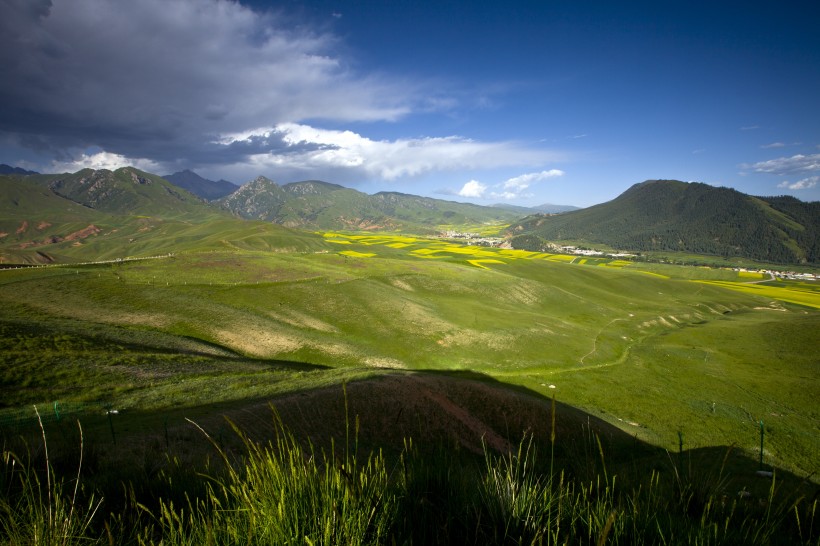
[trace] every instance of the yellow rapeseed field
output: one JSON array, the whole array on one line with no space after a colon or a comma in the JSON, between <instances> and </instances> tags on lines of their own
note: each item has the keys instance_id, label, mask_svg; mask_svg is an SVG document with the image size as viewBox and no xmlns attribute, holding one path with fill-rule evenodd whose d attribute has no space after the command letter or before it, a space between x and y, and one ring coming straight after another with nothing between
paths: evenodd
<instances>
[{"instance_id":1,"label":"yellow rapeseed field","mask_svg":"<svg viewBox=\"0 0 820 546\"><path fill-rule=\"evenodd\" d=\"M693 281L727 288L733 290L749 294L752 294L815 308L820 308L820 291L807 289L802 289L798 286L792 287L778 287L759 284L719 281Z\"/></svg>"}]
</instances>

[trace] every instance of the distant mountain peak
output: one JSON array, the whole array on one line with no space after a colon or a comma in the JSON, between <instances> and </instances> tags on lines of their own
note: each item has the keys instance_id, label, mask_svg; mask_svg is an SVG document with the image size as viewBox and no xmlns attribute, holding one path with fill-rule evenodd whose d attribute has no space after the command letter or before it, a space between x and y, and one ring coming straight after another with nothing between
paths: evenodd
<instances>
[{"instance_id":1,"label":"distant mountain peak","mask_svg":"<svg viewBox=\"0 0 820 546\"><path fill-rule=\"evenodd\" d=\"M40 173L33 171L27 170L19 167L15 167L5 164L0 164L0 174L30 175L35 175Z\"/></svg>"},{"instance_id":2,"label":"distant mountain peak","mask_svg":"<svg viewBox=\"0 0 820 546\"><path fill-rule=\"evenodd\" d=\"M285 198L286 193L278 184L264 176L259 176L244 184L230 194L222 197L216 201L220 206L236 215L247 218L270 221L274 218Z\"/></svg>"},{"instance_id":3,"label":"distant mountain peak","mask_svg":"<svg viewBox=\"0 0 820 546\"><path fill-rule=\"evenodd\" d=\"M202 177L190 169L186 169L163 177L171 183L207 200L215 200L230 194L236 190L238 186L230 182L224 180L220 180L215 182Z\"/></svg>"},{"instance_id":4,"label":"distant mountain peak","mask_svg":"<svg viewBox=\"0 0 820 546\"><path fill-rule=\"evenodd\" d=\"M270 185L279 186L274 181L264 176L260 175L246 185L250 184L253 185Z\"/></svg>"}]
</instances>

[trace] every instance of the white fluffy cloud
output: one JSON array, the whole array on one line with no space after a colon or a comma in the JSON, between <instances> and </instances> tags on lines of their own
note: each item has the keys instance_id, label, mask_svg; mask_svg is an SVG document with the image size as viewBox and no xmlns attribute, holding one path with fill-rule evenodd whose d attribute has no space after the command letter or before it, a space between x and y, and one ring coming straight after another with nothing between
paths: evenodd
<instances>
[{"instance_id":1,"label":"white fluffy cloud","mask_svg":"<svg viewBox=\"0 0 820 546\"><path fill-rule=\"evenodd\" d=\"M523 174L515 177L510 178L500 183L493 185L498 191L488 191L491 187L476 180L471 180L465 184L460 190L456 191L442 192L460 196L462 197L483 199L487 197L500 200L508 201L533 196L527 190L534 184L540 181L552 178L563 176L565 172L558 169L552 169L543 171Z\"/></svg>"},{"instance_id":2,"label":"white fluffy cloud","mask_svg":"<svg viewBox=\"0 0 820 546\"><path fill-rule=\"evenodd\" d=\"M803 190L812 188L816 186L820 180L820 176L813 176L794 182L784 181L777 185L780 188L785 188L791 190Z\"/></svg>"},{"instance_id":3,"label":"white fluffy cloud","mask_svg":"<svg viewBox=\"0 0 820 546\"><path fill-rule=\"evenodd\" d=\"M464 169L490 169L498 167L539 164L555 158L556 154L540 149L526 147L513 142L481 142L459 136L434 137L388 140L374 140L351 131L328 130L297 123L283 123L275 126L223 135L215 142L224 147L251 145L259 149L252 156L252 161L259 166L276 169L280 172L337 172L345 170L366 177L389 181L434 172ZM267 152L264 144L269 142L277 144Z\"/></svg>"},{"instance_id":4,"label":"white fluffy cloud","mask_svg":"<svg viewBox=\"0 0 820 546\"><path fill-rule=\"evenodd\" d=\"M469 182L465 183L461 190L459 190L457 194L462 197L469 198L483 198L484 195L487 189L487 186L475 180L470 180Z\"/></svg>"},{"instance_id":5,"label":"white fluffy cloud","mask_svg":"<svg viewBox=\"0 0 820 546\"><path fill-rule=\"evenodd\" d=\"M53 172L74 172L86 168L115 170L122 167L132 166L145 171L155 173L159 171L160 166L156 163L150 160L139 158L130 158L117 154L102 151L93 154L84 153L79 157L75 159L67 161L56 161L52 163L52 168Z\"/></svg>"},{"instance_id":6,"label":"white fluffy cloud","mask_svg":"<svg viewBox=\"0 0 820 546\"><path fill-rule=\"evenodd\" d=\"M492 196L498 199L511 200L530 196L526 191L534 184L540 181L552 178L563 176L565 172L558 169L552 169L543 171L523 174L509 179L498 185L501 191L492 193Z\"/></svg>"},{"instance_id":7,"label":"white fluffy cloud","mask_svg":"<svg viewBox=\"0 0 820 546\"><path fill-rule=\"evenodd\" d=\"M530 187L533 183L550 178L563 176L565 174L563 171L556 169L551 169L551 170L525 174L514 177L507 180L503 183L503 189L511 191L520 192Z\"/></svg>"},{"instance_id":8,"label":"white fluffy cloud","mask_svg":"<svg viewBox=\"0 0 820 546\"><path fill-rule=\"evenodd\" d=\"M820 171L820 154L799 154L789 157L783 157L751 164L746 164L740 165L744 169L759 173L775 174L783 176L796 173Z\"/></svg>"}]
</instances>

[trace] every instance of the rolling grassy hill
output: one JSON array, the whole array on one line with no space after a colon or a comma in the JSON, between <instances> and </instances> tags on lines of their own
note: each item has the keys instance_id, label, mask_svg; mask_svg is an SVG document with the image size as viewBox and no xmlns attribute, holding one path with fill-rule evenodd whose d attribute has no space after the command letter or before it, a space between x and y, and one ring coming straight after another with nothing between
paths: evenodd
<instances>
[{"instance_id":1,"label":"rolling grassy hill","mask_svg":"<svg viewBox=\"0 0 820 546\"><path fill-rule=\"evenodd\" d=\"M538 249L547 242L599 243L618 249L636 251L678 251L727 257L739 256L769 263L820 263L820 203L805 203L789 197L752 197L728 188L717 188L705 184L663 180L657 180L637 184L610 202L556 216L534 215L511 226L509 232L514 235L513 244L517 248Z\"/></svg>"}]
</instances>

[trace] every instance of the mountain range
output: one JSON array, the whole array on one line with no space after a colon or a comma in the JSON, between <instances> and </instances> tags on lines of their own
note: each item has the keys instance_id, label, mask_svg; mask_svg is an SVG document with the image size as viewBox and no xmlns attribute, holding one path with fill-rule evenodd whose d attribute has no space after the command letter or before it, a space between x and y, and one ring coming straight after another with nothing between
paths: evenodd
<instances>
[{"instance_id":1,"label":"mountain range","mask_svg":"<svg viewBox=\"0 0 820 546\"><path fill-rule=\"evenodd\" d=\"M8 174L29 175L40 174L36 172L24 169L23 168L10 166L6 164L0 164L0 175Z\"/></svg>"},{"instance_id":2,"label":"mountain range","mask_svg":"<svg viewBox=\"0 0 820 546\"><path fill-rule=\"evenodd\" d=\"M190 170L185 170L162 177L174 184L187 190L207 200L213 201L226 197L237 191L238 185L225 180L213 181L205 178ZM532 207L528 207L499 203L490 206L516 213L519 217L535 213L546 213L555 214L579 209L577 207L564 205L544 204ZM327 189L340 190L349 189L338 185L314 180L288 184L282 187L292 195L299 195L301 190L292 186L296 184L310 189L304 190L312 194L325 193ZM240 215L244 216L248 215L255 216L253 212L240 211ZM242 191L245 197L238 197L239 200L248 197L248 189ZM272 191L281 199L288 195ZM400 195L408 195L395 192L384 192ZM235 206L235 202L228 205L229 208ZM250 185L253 186L255 181L251 181ZM252 204L253 209L258 208ZM266 201L263 197L260 201ZM320 186L324 190L319 190Z\"/></svg>"},{"instance_id":3,"label":"mountain range","mask_svg":"<svg viewBox=\"0 0 820 546\"><path fill-rule=\"evenodd\" d=\"M371 195L328 182L309 180L281 185L261 176L239 187L223 180L214 184L189 171L168 176L177 182L127 166L114 171L86 169L69 174L0 174L0 262L72 261L177 248L184 240L185 248L232 245L269 246L270 237L305 237L309 230L386 230L433 235L446 227L461 228L508 225L506 233L513 247L542 251L556 244L597 244L628 251L675 251L731 257L743 257L769 263L820 263L820 202L803 202L791 197L753 197L731 189L670 180L654 180L636 184L611 202L557 214L532 214L533 210L504 206L489 207L392 192L382 192ZM210 201L204 195L216 195L234 187L232 192ZM198 191L197 196L179 183ZM306 231L287 231L288 227Z\"/></svg>"},{"instance_id":4,"label":"mountain range","mask_svg":"<svg viewBox=\"0 0 820 546\"><path fill-rule=\"evenodd\" d=\"M486 224L506 224L520 217L516 212L503 209L429 198L395 192L382 192L371 195L335 184L314 180L290 183L281 186L261 175L229 195L218 200L214 203L242 218L270 221L289 227L317 229L341 229L358 230L401 229L421 233L435 233L440 225Z\"/></svg>"}]
</instances>

